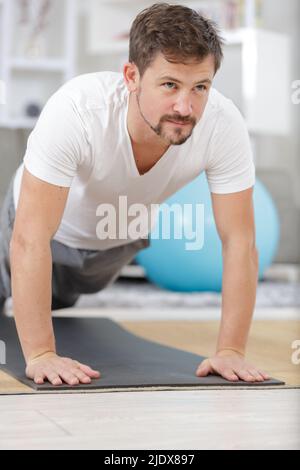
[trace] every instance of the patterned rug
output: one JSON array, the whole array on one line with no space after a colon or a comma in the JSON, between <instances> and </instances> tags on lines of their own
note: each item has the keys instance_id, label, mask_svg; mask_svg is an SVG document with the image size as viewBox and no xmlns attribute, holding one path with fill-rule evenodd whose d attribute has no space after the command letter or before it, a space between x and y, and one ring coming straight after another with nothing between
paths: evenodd
<instances>
[{"instance_id":1,"label":"patterned rug","mask_svg":"<svg viewBox=\"0 0 300 470\"><path fill-rule=\"evenodd\" d=\"M119 278L115 283L96 294L82 295L75 306L81 308L89 307L116 308L143 308L146 306L150 308L178 308L221 307L221 294L212 292L200 292L184 293L174 292L162 289L150 283L144 279L125 279ZM279 282L263 281L258 284L256 303L256 308L275 308L300 307L300 282Z\"/></svg>"}]
</instances>

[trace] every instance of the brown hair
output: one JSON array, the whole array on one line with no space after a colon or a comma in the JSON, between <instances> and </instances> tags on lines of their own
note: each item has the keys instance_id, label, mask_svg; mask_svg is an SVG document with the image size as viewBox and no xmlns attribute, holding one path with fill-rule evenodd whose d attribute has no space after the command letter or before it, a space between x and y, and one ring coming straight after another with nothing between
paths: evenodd
<instances>
[{"instance_id":1,"label":"brown hair","mask_svg":"<svg viewBox=\"0 0 300 470\"><path fill-rule=\"evenodd\" d=\"M129 62L135 63L138 68L141 77L154 60L157 54L161 52L169 62L178 63L186 63L192 60L200 62L211 54L215 57L215 73L220 68L223 56L222 48L223 44L223 40L219 35L219 31L215 23L199 14L193 9L180 5L173 5L166 3L156 3L140 12L134 20L130 31L129 52Z\"/></svg>"}]
</instances>

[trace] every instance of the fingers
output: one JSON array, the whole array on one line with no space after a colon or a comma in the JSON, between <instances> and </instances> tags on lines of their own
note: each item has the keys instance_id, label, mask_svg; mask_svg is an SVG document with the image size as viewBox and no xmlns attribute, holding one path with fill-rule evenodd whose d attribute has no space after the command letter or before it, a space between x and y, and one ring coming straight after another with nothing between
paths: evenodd
<instances>
[{"instance_id":1,"label":"fingers","mask_svg":"<svg viewBox=\"0 0 300 470\"><path fill-rule=\"evenodd\" d=\"M83 372L88 376L92 378L99 378L101 375L99 371L94 370L88 366L80 363L76 361L75 362L76 364L82 372Z\"/></svg>"},{"instance_id":2,"label":"fingers","mask_svg":"<svg viewBox=\"0 0 300 470\"><path fill-rule=\"evenodd\" d=\"M262 382L266 380L269 380L270 378L267 374L259 370L255 369L251 368L253 369L245 369L237 371L235 371L239 378L247 382Z\"/></svg>"},{"instance_id":3,"label":"fingers","mask_svg":"<svg viewBox=\"0 0 300 470\"><path fill-rule=\"evenodd\" d=\"M68 369L60 369L58 372L60 377L62 378L64 382L72 386L78 385L80 382L79 378L70 370Z\"/></svg>"},{"instance_id":4,"label":"fingers","mask_svg":"<svg viewBox=\"0 0 300 470\"><path fill-rule=\"evenodd\" d=\"M256 381L256 380L255 376L251 374L248 370L240 370L235 372L237 373L237 374L241 380L248 382L252 382Z\"/></svg>"},{"instance_id":5,"label":"fingers","mask_svg":"<svg viewBox=\"0 0 300 470\"><path fill-rule=\"evenodd\" d=\"M239 377L235 371L231 369L224 369L221 373L222 376L229 381L231 381L235 382L239 380Z\"/></svg>"},{"instance_id":6,"label":"fingers","mask_svg":"<svg viewBox=\"0 0 300 470\"><path fill-rule=\"evenodd\" d=\"M219 368L213 367L208 358L201 363L196 372L197 377L204 377L212 373L216 373L226 379L230 381L234 381L234 382L239 380L238 376L233 369L226 367L228 368L221 367Z\"/></svg>"},{"instance_id":7,"label":"fingers","mask_svg":"<svg viewBox=\"0 0 300 470\"><path fill-rule=\"evenodd\" d=\"M26 371L27 377L33 380L36 384L41 385L48 381L54 386L58 386L64 383L73 386L80 384L90 384L92 380L100 377L100 373L85 365L67 358L62 358L57 356L54 358L44 360L39 363L32 363L27 366Z\"/></svg>"},{"instance_id":8,"label":"fingers","mask_svg":"<svg viewBox=\"0 0 300 470\"><path fill-rule=\"evenodd\" d=\"M37 384L42 384L44 383L44 379L46 378L45 374L40 374L42 373L38 374L34 377L34 382Z\"/></svg>"},{"instance_id":9,"label":"fingers","mask_svg":"<svg viewBox=\"0 0 300 470\"><path fill-rule=\"evenodd\" d=\"M68 358L63 358L63 359L65 363L70 369L71 366L71 372L83 383L90 383L91 379L95 379L100 377L101 375L99 371L94 370L90 367L79 362Z\"/></svg>"},{"instance_id":10,"label":"fingers","mask_svg":"<svg viewBox=\"0 0 300 470\"><path fill-rule=\"evenodd\" d=\"M257 369L248 369L248 372L254 377L256 381L260 381L261 382L267 380L271 379L270 378L267 374L262 371L261 371Z\"/></svg>"},{"instance_id":11,"label":"fingers","mask_svg":"<svg viewBox=\"0 0 300 470\"><path fill-rule=\"evenodd\" d=\"M259 374L265 379L263 380L270 380L271 378L266 372L258 369Z\"/></svg>"},{"instance_id":12,"label":"fingers","mask_svg":"<svg viewBox=\"0 0 300 470\"><path fill-rule=\"evenodd\" d=\"M209 360L207 359L201 363L196 372L197 377L204 377L210 374L215 373L230 381L237 381L240 379L237 375L232 369L228 368L221 368L217 370L216 368L213 368Z\"/></svg>"},{"instance_id":13,"label":"fingers","mask_svg":"<svg viewBox=\"0 0 300 470\"><path fill-rule=\"evenodd\" d=\"M208 375L213 372L213 370L210 363L208 359L206 359L201 363L196 372L196 376L200 377L204 377Z\"/></svg>"},{"instance_id":14,"label":"fingers","mask_svg":"<svg viewBox=\"0 0 300 470\"><path fill-rule=\"evenodd\" d=\"M264 378L260 375L258 371L254 369L249 369L248 372L251 377L252 375L252 380L249 381L263 382L264 380Z\"/></svg>"},{"instance_id":15,"label":"fingers","mask_svg":"<svg viewBox=\"0 0 300 470\"><path fill-rule=\"evenodd\" d=\"M91 379L77 368L74 368L70 370L61 368L59 369L45 369L44 373L37 372L34 378L35 383L39 384L43 384L45 379L49 381L53 385L57 386L62 384L64 382L69 385L74 386L80 383L85 383L83 384L91 383Z\"/></svg>"},{"instance_id":16,"label":"fingers","mask_svg":"<svg viewBox=\"0 0 300 470\"><path fill-rule=\"evenodd\" d=\"M222 369L219 372L220 375L227 380L235 382L241 380L248 382L262 382L266 380L263 375L256 370L255 369L247 370Z\"/></svg>"},{"instance_id":17,"label":"fingers","mask_svg":"<svg viewBox=\"0 0 300 470\"><path fill-rule=\"evenodd\" d=\"M85 383L91 383L91 378L83 372L78 368L73 368L71 371L71 373L80 381L78 382Z\"/></svg>"},{"instance_id":18,"label":"fingers","mask_svg":"<svg viewBox=\"0 0 300 470\"><path fill-rule=\"evenodd\" d=\"M47 380L53 385L57 386L62 385L62 380L60 376L55 370L49 369L42 372L37 370L33 378L33 379L36 384L40 385L44 384L45 380Z\"/></svg>"},{"instance_id":19,"label":"fingers","mask_svg":"<svg viewBox=\"0 0 300 470\"><path fill-rule=\"evenodd\" d=\"M50 370L48 373L45 373L46 378L50 381L49 382L56 386L61 385L62 383L62 381L59 376L54 370Z\"/></svg>"},{"instance_id":20,"label":"fingers","mask_svg":"<svg viewBox=\"0 0 300 470\"><path fill-rule=\"evenodd\" d=\"M228 363L220 364L213 360L205 359L199 366L196 372L196 376L200 377L204 377L210 374L214 373L221 376L229 381L236 382L240 380L247 382L262 382L270 379L269 375L264 372L260 370L250 366L244 362L241 367L237 367L237 364L231 364L226 361Z\"/></svg>"}]
</instances>

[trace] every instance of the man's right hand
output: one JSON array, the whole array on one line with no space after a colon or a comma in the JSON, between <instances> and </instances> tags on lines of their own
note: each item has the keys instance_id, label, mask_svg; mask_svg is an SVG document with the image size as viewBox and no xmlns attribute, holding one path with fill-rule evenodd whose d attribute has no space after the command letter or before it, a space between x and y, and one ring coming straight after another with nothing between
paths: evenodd
<instances>
[{"instance_id":1,"label":"man's right hand","mask_svg":"<svg viewBox=\"0 0 300 470\"><path fill-rule=\"evenodd\" d=\"M49 352L27 361L26 376L31 379L37 384L43 384L46 379L53 385L58 386L64 383L74 386L81 383L86 384L90 384L92 379L96 379L100 377L100 372L94 370L87 366L69 358L61 357L53 352Z\"/></svg>"}]
</instances>

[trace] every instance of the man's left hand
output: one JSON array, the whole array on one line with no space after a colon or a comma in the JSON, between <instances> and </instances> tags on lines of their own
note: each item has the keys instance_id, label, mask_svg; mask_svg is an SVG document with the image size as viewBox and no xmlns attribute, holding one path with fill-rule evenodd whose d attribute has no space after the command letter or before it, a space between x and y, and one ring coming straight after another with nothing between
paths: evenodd
<instances>
[{"instance_id":1,"label":"man's left hand","mask_svg":"<svg viewBox=\"0 0 300 470\"><path fill-rule=\"evenodd\" d=\"M245 360L244 356L233 351L221 351L214 356L204 360L199 366L195 374L199 377L204 377L210 374L216 374L221 376L229 381L235 382L239 380L250 382L261 382L270 379L269 375L263 371L252 365Z\"/></svg>"}]
</instances>

